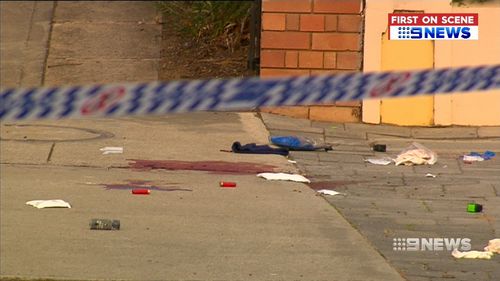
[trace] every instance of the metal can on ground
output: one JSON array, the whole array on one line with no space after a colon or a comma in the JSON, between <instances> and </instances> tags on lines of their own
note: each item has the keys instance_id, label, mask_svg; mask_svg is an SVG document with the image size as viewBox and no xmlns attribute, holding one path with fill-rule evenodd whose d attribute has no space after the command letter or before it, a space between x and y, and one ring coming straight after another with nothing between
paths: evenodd
<instances>
[{"instance_id":1,"label":"metal can on ground","mask_svg":"<svg viewBox=\"0 0 500 281\"><path fill-rule=\"evenodd\" d=\"M376 144L374 145L373 146L373 150L377 152L386 152L386 145L384 144Z\"/></svg>"},{"instance_id":2,"label":"metal can on ground","mask_svg":"<svg viewBox=\"0 0 500 281\"><path fill-rule=\"evenodd\" d=\"M148 189L133 189L132 192L132 194L139 195L148 195L150 194L150 190Z\"/></svg>"},{"instance_id":3,"label":"metal can on ground","mask_svg":"<svg viewBox=\"0 0 500 281\"><path fill-rule=\"evenodd\" d=\"M119 230L120 228L120 221L118 220L104 219L91 219L90 224L90 229L93 230Z\"/></svg>"},{"instance_id":4,"label":"metal can on ground","mask_svg":"<svg viewBox=\"0 0 500 281\"><path fill-rule=\"evenodd\" d=\"M229 187L233 188L236 187L236 183L234 182L227 182L221 181L220 183L220 187Z\"/></svg>"}]
</instances>

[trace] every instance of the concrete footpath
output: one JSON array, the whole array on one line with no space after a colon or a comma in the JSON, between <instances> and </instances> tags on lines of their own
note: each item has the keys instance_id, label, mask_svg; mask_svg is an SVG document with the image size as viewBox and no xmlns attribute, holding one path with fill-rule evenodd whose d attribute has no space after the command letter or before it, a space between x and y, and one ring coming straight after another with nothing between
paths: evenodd
<instances>
[{"instance_id":1,"label":"concrete footpath","mask_svg":"<svg viewBox=\"0 0 500 281\"><path fill-rule=\"evenodd\" d=\"M0 273L0 277L49 278L69 280L366 280L403 280L400 274L331 206L307 186L299 183L267 181L254 176L259 171L297 172L296 168L283 157L274 155L245 155L220 152L229 148L233 141L267 143L268 133L258 116L250 113L198 113L149 118L96 119L8 123L1 123L0 160ZM9 60L2 60L2 86L26 86L97 82L156 80L159 46L160 26L153 21L157 16L152 2L108 2L2 3L2 57L8 56ZM64 199L72 205L72 209L36 209L24 204L33 199ZM91 231L88 224L91 218L108 218L121 220L121 231ZM35 81L26 82L21 74L30 60L26 53L40 52L44 57L30 73L40 78ZM43 26L30 29L32 33L25 42L7 35L25 31L26 26ZM125 153L103 155L99 149L106 146L122 146ZM148 196L133 196L129 189L140 186L150 188L153 192ZM223 189L218 186L220 180L238 182L237 189ZM41 6L49 17L37 22L33 21ZM37 46L26 43L35 36L41 40ZM23 54L10 56L16 47L22 46ZM197 168L216 171L193 171Z\"/></svg>"},{"instance_id":2,"label":"concrete footpath","mask_svg":"<svg viewBox=\"0 0 500 281\"><path fill-rule=\"evenodd\" d=\"M305 185L291 182L271 182L258 178L245 167L233 170L246 162L253 163L257 170L268 171L267 165L274 166L275 171L292 172L296 170L282 156L244 155L220 152L219 149L228 149L233 141L266 143L265 128L253 114L212 113L169 116L162 118L91 120L34 123L19 125L2 124L2 138L36 138L40 141L23 141L5 140L1 142L1 276L37 277L87 280L91 279L162 280L402 280L396 272L337 212ZM131 169L130 160L227 161L232 173L214 173L190 171L144 170ZM73 209L53 209L41 210L26 206L24 202L35 199L64 199L72 204ZM114 232L89 231L88 223L91 218L121 219L122 230ZM139 182L153 190L150 196L132 196L129 189ZM90 133L80 131L83 127L114 135L113 137L88 140ZM102 155L98 149L105 146L123 146L124 154ZM238 182L237 189L222 189L217 185L221 180ZM60 140L46 140L56 135Z\"/></svg>"},{"instance_id":3,"label":"concrete footpath","mask_svg":"<svg viewBox=\"0 0 500 281\"><path fill-rule=\"evenodd\" d=\"M29 1L2 1L0 4L0 27L1 33L0 50L1 48L0 57L1 64L0 73L0 83L2 87L33 86L37 86L43 83L51 25L54 9L54 1L48 1L39 2Z\"/></svg>"},{"instance_id":4,"label":"concrete footpath","mask_svg":"<svg viewBox=\"0 0 500 281\"><path fill-rule=\"evenodd\" d=\"M413 251L397 250L394 239L419 238L470 239L472 250L483 250L489 240L500 237L500 127L478 127L416 128L381 125L324 123L265 114L261 117L272 135L300 135L331 144L334 150L329 152L292 152L290 157L296 161L300 171L312 181L310 185L312 189L328 188L347 194L343 196L326 197L327 201L347 219L407 280L415 281L476 280L500 280L500 254L489 260L458 260L452 257L449 249ZM438 162L433 165L414 166L376 165L364 162L370 158L394 157L413 142L419 142L438 154ZM474 151L482 153L487 150L494 151L498 155L490 160L468 164L462 161L461 156ZM468 203L478 203L484 206L482 213L470 213L466 212ZM373 152L372 144L387 144L387 152ZM429 173L436 177L425 177Z\"/></svg>"}]
</instances>

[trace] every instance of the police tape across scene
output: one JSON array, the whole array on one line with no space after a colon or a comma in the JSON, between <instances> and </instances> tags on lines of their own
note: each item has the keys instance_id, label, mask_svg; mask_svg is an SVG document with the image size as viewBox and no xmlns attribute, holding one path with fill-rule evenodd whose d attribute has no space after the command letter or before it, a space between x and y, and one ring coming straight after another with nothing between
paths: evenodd
<instances>
[{"instance_id":1,"label":"police tape across scene","mask_svg":"<svg viewBox=\"0 0 500 281\"><path fill-rule=\"evenodd\" d=\"M500 89L500 65L452 68L397 72L351 73L317 76L307 76L265 79L253 78L217 79L209 80L185 80L166 82L131 83L115 84L102 84L82 86L74 86L2 89L0 93L0 121L6 121L92 117L110 117L144 115L158 115L172 113L203 111L228 111L247 110L264 107L325 104L334 102L378 98L408 97L428 94L461 93Z\"/></svg>"}]
</instances>

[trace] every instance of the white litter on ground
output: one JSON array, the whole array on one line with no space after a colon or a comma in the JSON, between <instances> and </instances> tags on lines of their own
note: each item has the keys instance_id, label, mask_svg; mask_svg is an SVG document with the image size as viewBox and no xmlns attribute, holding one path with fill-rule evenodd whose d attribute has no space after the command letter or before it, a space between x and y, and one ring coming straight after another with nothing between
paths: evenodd
<instances>
[{"instance_id":1,"label":"white litter on ground","mask_svg":"<svg viewBox=\"0 0 500 281\"><path fill-rule=\"evenodd\" d=\"M294 163L294 164L298 162L293 160L288 160L289 163Z\"/></svg>"},{"instance_id":2,"label":"white litter on ground","mask_svg":"<svg viewBox=\"0 0 500 281\"><path fill-rule=\"evenodd\" d=\"M495 253L500 254L500 238L496 238L489 241L488 246L487 245L484 249L485 251L489 251Z\"/></svg>"},{"instance_id":3,"label":"white litter on ground","mask_svg":"<svg viewBox=\"0 0 500 281\"><path fill-rule=\"evenodd\" d=\"M344 195L346 194L335 191L326 189L320 189L322 190L318 190L317 192L325 195Z\"/></svg>"},{"instance_id":4,"label":"white litter on ground","mask_svg":"<svg viewBox=\"0 0 500 281\"><path fill-rule=\"evenodd\" d=\"M452 255L453 257L458 258L480 259L490 259L496 254L494 253L500 254L500 238L496 238L489 241L487 246L484 249L484 251L471 251L461 252L457 249L453 250Z\"/></svg>"},{"instance_id":5,"label":"white litter on ground","mask_svg":"<svg viewBox=\"0 0 500 281\"><path fill-rule=\"evenodd\" d=\"M474 156L468 155L464 155L463 157L463 161L468 162L477 162L484 161L484 158L480 156Z\"/></svg>"},{"instance_id":6,"label":"white litter on ground","mask_svg":"<svg viewBox=\"0 0 500 281\"><path fill-rule=\"evenodd\" d=\"M452 253L452 256L458 259L460 258L475 259L491 259L491 258L494 254L493 252L487 251L472 251L460 252L459 250L455 249L454 249Z\"/></svg>"},{"instance_id":7,"label":"white litter on ground","mask_svg":"<svg viewBox=\"0 0 500 281\"><path fill-rule=\"evenodd\" d=\"M404 150L399 154L395 160L396 165L402 165L400 164L409 165L424 165L422 164L432 165L437 162L437 154L419 143L413 142L408 148Z\"/></svg>"},{"instance_id":8,"label":"white litter on ground","mask_svg":"<svg viewBox=\"0 0 500 281\"><path fill-rule=\"evenodd\" d=\"M393 161L394 160L388 157L383 157L385 158L371 158L365 159L365 162L368 162L372 164L379 165L388 165L392 163Z\"/></svg>"},{"instance_id":9,"label":"white litter on ground","mask_svg":"<svg viewBox=\"0 0 500 281\"><path fill-rule=\"evenodd\" d=\"M425 176L425 177L429 177L436 178L437 176L433 174L429 173L428 172Z\"/></svg>"},{"instance_id":10,"label":"white litter on ground","mask_svg":"<svg viewBox=\"0 0 500 281\"><path fill-rule=\"evenodd\" d=\"M69 203L59 199L54 199L56 200L34 200L26 202L26 204L40 209L43 208L71 208L70 204Z\"/></svg>"},{"instance_id":11,"label":"white litter on ground","mask_svg":"<svg viewBox=\"0 0 500 281\"><path fill-rule=\"evenodd\" d=\"M290 181L301 182L310 183L310 180L301 175L296 174L276 173L261 173L256 175L258 176L256 177L261 177L266 179L267 180L281 180Z\"/></svg>"},{"instance_id":12,"label":"white litter on ground","mask_svg":"<svg viewBox=\"0 0 500 281\"><path fill-rule=\"evenodd\" d=\"M99 150L102 151L103 151L103 155L110 154L119 154L123 153L123 147L104 147Z\"/></svg>"}]
</instances>

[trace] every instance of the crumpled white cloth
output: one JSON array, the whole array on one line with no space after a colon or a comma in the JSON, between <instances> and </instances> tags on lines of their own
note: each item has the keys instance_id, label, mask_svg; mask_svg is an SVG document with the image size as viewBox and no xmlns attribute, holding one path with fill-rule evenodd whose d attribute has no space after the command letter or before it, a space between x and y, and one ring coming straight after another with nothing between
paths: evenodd
<instances>
[{"instance_id":1,"label":"crumpled white cloth","mask_svg":"<svg viewBox=\"0 0 500 281\"><path fill-rule=\"evenodd\" d=\"M57 199L53 200L34 200L26 202L26 204L40 209L43 208L71 208L70 204L67 202L63 200Z\"/></svg>"},{"instance_id":2,"label":"crumpled white cloth","mask_svg":"<svg viewBox=\"0 0 500 281\"><path fill-rule=\"evenodd\" d=\"M103 155L110 154L119 154L123 153L123 147L104 147L99 150L102 151L103 151Z\"/></svg>"},{"instance_id":3,"label":"crumpled white cloth","mask_svg":"<svg viewBox=\"0 0 500 281\"><path fill-rule=\"evenodd\" d=\"M491 259L491 258L494 254L493 252L487 251L472 251L460 252L459 250L455 249L454 249L452 253L452 256L456 258L460 258L479 259Z\"/></svg>"},{"instance_id":4,"label":"crumpled white cloth","mask_svg":"<svg viewBox=\"0 0 500 281\"><path fill-rule=\"evenodd\" d=\"M395 160L395 164L398 165L404 164L405 165L420 165L424 164L431 165L435 164L437 161L437 154L424 146L414 141L408 148L404 150L399 154Z\"/></svg>"},{"instance_id":5,"label":"crumpled white cloth","mask_svg":"<svg viewBox=\"0 0 500 281\"><path fill-rule=\"evenodd\" d=\"M299 182L310 183L310 180L301 175L296 174L276 173L261 173L256 175L258 176L256 177L261 177L266 179L267 180L279 180L292 181Z\"/></svg>"},{"instance_id":6,"label":"crumpled white cloth","mask_svg":"<svg viewBox=\"0 0 500 281\"><path fill-rule=\"evenodd\" d=\"M489 241L488 245L484 248L484 251L471 251L461 252L457 249L453 250L452 255L456 258L460 258L481 259L491 259L494 255L495 253L500 254L500 238L496 238Z\"/></svg>"},{"instance_id":7,"label":"crumpled white cloth","mask_svg":"<svg viewBox=\"0 0 500 281\"><path fill-rule=\"evenodd\" d=\"M346 195L344 194L336 191L325 189L320 189L322 190L318 190L317 192L325 195Z\"/></svg>"},{"instance_id":8,"label":"crumpled white cloth","mask_svg":"<svg viewBox=\"0 0 500 281\"><path fill-rule=\"evenodd\" d=\"M485 251L489 251L495 253L500 254L500 238L496 238L489 241L488 245L484 248Z\"/></svg>"}]
</instances>

